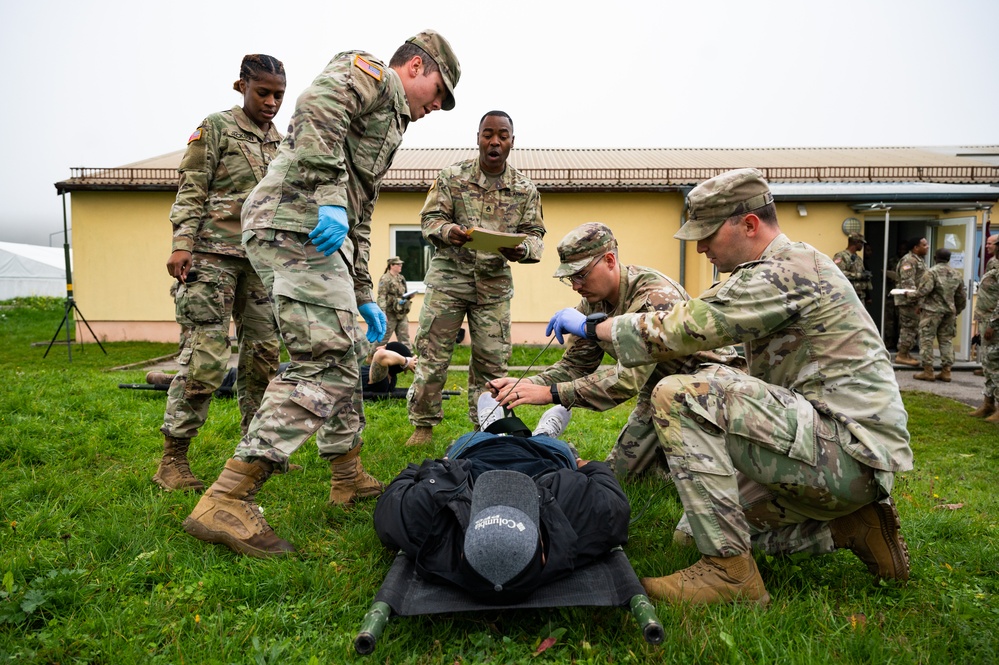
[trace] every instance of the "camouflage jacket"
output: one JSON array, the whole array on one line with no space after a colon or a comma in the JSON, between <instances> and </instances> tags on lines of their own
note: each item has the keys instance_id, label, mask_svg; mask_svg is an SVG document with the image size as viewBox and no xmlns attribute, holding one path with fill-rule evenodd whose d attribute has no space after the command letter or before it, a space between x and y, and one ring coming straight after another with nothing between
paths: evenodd
<instances>
[{"instance_id":1,"label":"camouflage jacket","mask_svg":"<svg viewBox=\"0 0 999 665\"><path fill-rule=\"evenodd\" d=\"M605 352L616 358L615 348L612 342L593 341L571 336L569 345L560 360L543 372L526 380L537 385L558 385L560 402L568 407L580 406L599 411L609 410L640 393L640 399L648 400L657 383L666 376L679 373L692 373L701 363L723 363L744 367L744 363L731 346L712 351L697 352L689 356L628 368L619 363L615 365L600 365ZM688 300L689 296L679 284L657 271L639 266L621 266L620 286L616 308L606 301L590 304L584 299L576 308L583 313L603 312L611 316L627 313L668 312L676 303Z\"/></svg>"},{"instance_id":2,"label":"camouflage jacket","mask_svg":"<svg viewBox=\"0 0 999 665\"><path fill-rule=\"evenodd\" d=\"M921 279L927 268L923 258L914 254L910 251L901 258L897 266L898 280L896 288L915 291L918 287ZM894 295L896 306L914 306L919 304L918 298L913 294Z\"/></svg>"},{"instance_id":3,"label":"camouflage jacket","mask_svg":"<svg viewBox=\"0 0 999 665\"><path fill-rule=\"evenodd\" d=\"M973 317L975 321L979 322L981 332L981 326L988 326L999 317L999 266L985 273L979 283Z\"/></svg>"},{"instance_id":4,"label":"camouflage jacket","mask_svg":"<svg viewBox=\"0 0 999 665\"><path fill-rule=\"evenodd\" d=\"M410 120L410 112L401 81L397 73L370 55L354 51L338 54L297 100L287 135L263 180L248 199L243 211L243 233L257 229L277 229L301 233L309 233L318 224L318 207L335 204L346 208L350 228L347 239L340 250L353 279L357 306L372 301L372 281L368 267L370 243L370 219L383 177L390 166Z\"/></svg>"},{"instance_id":5,"label":"camouflage jacket","mask_svg":"<svg viewBox=\"0 0 999 665\"><path fill-rule=\"evenodd\" d=\"M988 260L985 266L985 273L992 270L999 269L999 257L994 256Z\"/></svg>"},{"instance_id":6,"label":"camouflage jacket","mask_svg":"<svg viewBox=\"0 0 999 665\"><path fill-rule=\"evenodd\" d=\"M866 269L862 257L848 250L843 250L834 254L833 262L837 265L854 287L857 293L863 297L865 292L870 289L870 279L864 275Z\"/></svg>"},{"instance_id":7,"label":"camouflage jacket","mask_svg":"<svg viewBox=\"0 0 999 665\"><path fill-rule=\"evenodd\" d=\"M952 267L947 263L936 263L921 276L916 295L920 302L921 311L929 313L949 313L955 315L963 311L967 303L967 295L962 271Z\"/></svg>"},{"instance_id":8,"label":"camouflage jacket","mask_svg":"<svg viewBox=\"0 0 999 665\"><path fill-rule=\"evenodd\" d=\"M613 318L613 340L618 359L627 367L672 359L728 344L743 343L752 377L793 391L816 410L841 422L852 436L840 441L844 450L860 462L879 471L904 471L913 468L905 411L889 357L879 333L848 281L832 260L805 243L792 243L783 233L773 240L759 259L737 266L727 280L715 285L698 298L676 304L670 311L629 315ZM812 412L799 402L799 412L808 416L797 420L794 440L787 442L790 457L806 460L814 459L814 426ZM876 473L880 486L890 492L892 473Z\"/></svg>"},{"instance_id":9,"label":"camouflage jacket","mask_svg":"<svg viewBox=\"0 0 999 665\"><path fill-rule=\"evenodd\" d=\"M507 259L500 254L457 247L445 241L453 224L511 233L525 233L528 237L522 242L527 252L521 263L537 263L541 258L546 230L543 222L540 195L532 182L508 163L505 171L491 188L476 158L457 163L441 171L429 191L421 215L423 236L437 248L424 281L430 286L454 297L478 304L499 302L513 298L513 283Z\"/></svg>"},{"instance_id":10,"label":"camouflage jacket","mask_svg":"<svg viewBox=\"0 0 999 665\"><path fill-rule=\"evenodd\" d=\"M381 276L378 286L377 305L386 313L392 313L401 316L407 315L411 308L411 300L407 299L403 305L398 304L406 292L407 283L405 278L402 274L394 275L390 272L386 272Z\"/></svg>"},{"instance_id":11,"label":"camouflage jacket","mask_svg":"<svg viewBox=\"0 0 999 665\"><path fill-rule=\"evenodd\" d=\"M180 177L177 195L170 214L173 231L172 251L182 250L245 257L241 236L240 211L248 194L264 176L281 140L281 134L272 126L265 134L237 105L230 110L209 115L189 138L187 149L179 168Z\"/></svg>"}]
</instances>

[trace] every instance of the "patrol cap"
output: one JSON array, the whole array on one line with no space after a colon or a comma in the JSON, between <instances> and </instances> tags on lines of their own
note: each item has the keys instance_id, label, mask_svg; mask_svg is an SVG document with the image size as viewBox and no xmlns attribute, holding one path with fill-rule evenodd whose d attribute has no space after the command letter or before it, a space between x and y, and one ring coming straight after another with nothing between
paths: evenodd
<instances>
[{"instance_id":1,"label":"patrol cap","mask_svg":"<svg viewBox=\"0 0 999 665\"><path fill-rule=\"evenodd\" d=\"M570 276L582 270L593 258L607 253L617 248L617 242L610 228L602 223L591 222L583 224L570 232L559 242L557 249L561 263L553 276L557 278Z\"/></svg>"},{"instance_id":2,"label":"patrol cap","mask_svg":"<svg viewBox=\"0 0 999 665\"><path fill-rule=\"evenodd\" d=\"M860 234L850 234L848 237L848 244L852 245L855 244L861 244L865 245L868 244L864 236Z\"/></svg>"},{"instance_id":3,"label":"patrol cap","mask_svg":"<svg viewBox=\"0 0 999 665\"><path fill-rule=\"evenodd\" d=\"M421 48L431 56L437 64L439 68L448 93L442 105L443 111L451 110L455 107L454 90L460 78L460 64L450 45L446 39L434 30L427 29L408 39L406 43L411 43Z\"/></svg>"},{"instance_id":4,"label":"patrol cap","mask_svg":"<svg viewBox=\"0 0 999 665\"><path fill-rule=\"evenodd\" d=\"M395 264L402 265L404 262L400 257L396 256L391 256L387 261L387 265L397 265Z\"/></svg>"},{"instance_id":5,"label":"patrol cap","mask_svg":"<svg viewBox=\"0 0 999 665\"><path fill-rule=\"evenodd\" d=\"M674 234L674 238L695 241L707 238L717 231L726 219L735 215L746 213L773 202L773 197L768 185L760 171L752 168L744 168L725 172L701 183L688 194L687 222L683 224L678 232Z\"/></svg>"}]
</instances>

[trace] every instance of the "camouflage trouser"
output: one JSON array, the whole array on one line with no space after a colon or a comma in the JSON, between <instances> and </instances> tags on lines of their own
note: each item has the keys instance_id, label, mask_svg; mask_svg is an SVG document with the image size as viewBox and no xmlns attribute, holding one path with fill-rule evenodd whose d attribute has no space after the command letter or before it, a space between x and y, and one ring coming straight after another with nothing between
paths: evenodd
<instances>
[{"instance_id":1,"label":"camouflage trouser","mask_svg":"<svg viewBox=\"0 0 999 665\"><path fill-rule=\"evenodd\" d=\"M676 375L663 379L653 391L654 421L684 509L684 518L678 528L690 532L703 555L732 556L756 547L775 553L832 551L834 547L827 521L850 513L882 497L882 490L873 470L848 455L842 447L852 439L846 428L831 418L818 413L803 396L720 365L709 365L692 375Z\"/></svg>"},{"instance_id":2,"label":"camouflage trouser","mask_svg":"<svg viewBox=\"0 0 999 665\"><path fill-rule=\"evenodd\" d=\"M414 426L436 426L443 420L442 393L457 333L467 315L471 347L468 386L469 420L477 426L477 402L479 394L484 391L486 382L505 376L511 351L510 332L510 300L480 305L452 297L432 287L427 290L420 316L415 341L415 355L419 358L413 382L407 396L409 419Z\"/></svg>"},{"instance_id":3,"label":"camouflage trouser","mask_svg":"<svg viewBox=\"0 0 999 665\"><path fill-rule=\"evenodd\" d=\"M264 458L286 469L288 457L315 433L320 456L331 460L359 445L364 422L358 359L364 348L357 334L357 312L352 280L343 256L352 255L349 240L342 249L327 258L308 242L308 234L262 229L244 239L249 258L271 292L281 335L290 357L289 365L268 387L260 408L238 446L234 456L243 460Z\"/></svg>"},{"instance_id":4,"label":"camouflage trouser","mask_svg":"<svg viewBox=\"0 0 999 665\"><path fill-rule=\"evenodd\" d=\"M941 367L948 368L954 365L954 355L953 340L956 335L956 316L949 313L923 311L920 316L919 327L919 341L921 365L933 365L933 344L935 338L939 347Z\"/></svg>"},{"instance_id":5,"label":"camouflage trouser","mask_svg":"<svg viewBox=\"0 0 999 665\"><path fill-rule=\"evenodd\" d=\"M917 306L909 305L897 305L898 317L898 338L897 349L899 353L907 353L915 346L918 339L919 316Z\"/></svg>"},{"instance_id":6,"label":"camouflage trouser","mask_svg":"<svg viewBox=\"0 0 999 665\"><path fill-rule=\"evenodd\" d=\"M635 477L647 471L658 471L668 474L669 469L663 449L660 447L653 419L653 407L649 396L639 395L635 408L630 415L627 422L620 432L615 444L605 461L619 478Z\"/></svg>"},{"instance_id":7,"label":"camouflage trouser","mask_svg":"<svg viewBox=\"0 0 999 665\"><path fill-rule=\"evenodd\" d=\"M241 415L241 431L245 433L269 383L278 370L280 346L271 300L263 283L246 258L194 252L192 268L197 273L196 281L190 281L178 288L175 298L177 322L181 325L181 349L178 359L180 370L171 383L161 433L174 438L193 438L206 421L212 394L223 382L231 352L229 337L230 320L235 322L239 355L238 359L236 388Z\"/></svg>"},{"instance_id":8,"label":"camouflage trouser","mask_svg":"<svg viewBox=\"0 0 999 665\"><path fill-rule=\"evenodd\" d=\"M408 321L407 316L386 311L387 324L385 335L381 341L383 343L389 342L394 332L396 340L410 348L410 342Z\"/></svg>"},{"instance_id":9,"label":"camouflage trouser","mask_svg":"<svg viewBox=\"0 0 999 665\"><path fill-rule=\"evenodd\" d=\"M990 343L985 341L983 336L981 351L981 362L985 379L985 383L983 392L984 396L999 399L999 330ZM979 328L984 332L984 326Z\"/></svg>"},{"instance_id":10,"label":"camouflage trouser","mask_svg":"<svg viewBox=\"0 0 999 665\"><path fill-rule=\"evenodd\" d=\"M886 346L890 349L897 349L898 327L898 311L894 301L893 297L889 296L885 301L883 333Z\"/></svg>"}]
</instances>

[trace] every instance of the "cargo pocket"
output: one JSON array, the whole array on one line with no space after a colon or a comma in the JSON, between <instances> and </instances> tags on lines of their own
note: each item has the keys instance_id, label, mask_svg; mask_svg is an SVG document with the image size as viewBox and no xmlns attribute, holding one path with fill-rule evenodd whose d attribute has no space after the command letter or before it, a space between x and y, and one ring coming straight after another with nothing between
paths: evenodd
<instances>
[{"instance_id":1,"label":"cargo pocket","mask_svg":"<svg viewBox=\"0 0 999 665\"><path fill-rule=\"evenodd\" d=\"M333 408L333 399L327 392L318 386L299 382L288 399L317 416L325 420L331 415Z\"/></svg>"},{"instance_id":2,"label":"cargo pocket","mask_svg":"<svg viewBox=\"0 0 999 665\"><path fill-rule=\"evenodd\" d=\"M684 440L684 463L691 472L722 476L731 476L736 472L726 448L723 437L719 447L712 444L725 434L724 428L715 422L715 417L700 405L695 397L687 394L684 397L686 415L698 428L708 435L704 437L695 432L685 432L683 436Z\"/></svg>"}]
</instances>

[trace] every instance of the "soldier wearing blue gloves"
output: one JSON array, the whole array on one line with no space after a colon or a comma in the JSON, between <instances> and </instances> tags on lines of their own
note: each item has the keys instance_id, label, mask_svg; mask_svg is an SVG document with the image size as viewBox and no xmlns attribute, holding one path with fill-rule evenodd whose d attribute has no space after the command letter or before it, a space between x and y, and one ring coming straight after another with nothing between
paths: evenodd
<instances>
[{"instance_id":1,"label":"soldier wearing blue gloves","mask_svg":"<svg viewBox=\"0 0 999 665\"><path fill-rule=\"evenodd\" d=\"M430 29L414 36L398 49L387 65L368 53L354 50L337 55L298 98L288 132L266 174L242 207L242 237L251 263L272 294L282 339L290 355L290 366L269 384L260 408L221 475L184 522L185 531L202 540L224 544L240 553L262 557L294 552L292 544L277 537L254 501L255 494L272 473L286 469L290 454L315 434L320 456L330 462L332 475L329 503L344 504L381 494L384 485L364 471L359 457L364 426L359 367L361 340L355 325L358 312L366 320L368 341L380 341L386 330L386 317L374 300L368 265L371 214L381 183L409 124L436 110L454 108L454 91L461 69L448 41Z\"/></svg>"}]
</instances>

